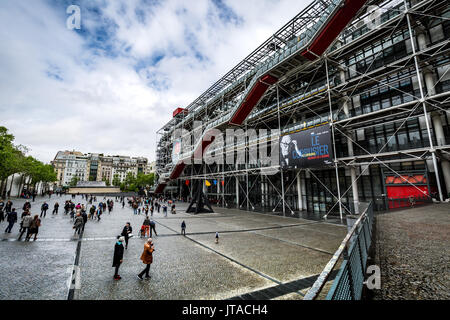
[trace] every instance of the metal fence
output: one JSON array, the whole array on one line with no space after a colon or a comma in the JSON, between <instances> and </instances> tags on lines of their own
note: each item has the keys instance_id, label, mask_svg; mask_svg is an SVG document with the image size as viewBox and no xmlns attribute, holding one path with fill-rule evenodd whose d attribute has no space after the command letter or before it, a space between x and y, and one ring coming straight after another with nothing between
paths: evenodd
<instances>
[{"instance_id":1,"label":"metal fence","mask_svg":"<svg viewBox=\"0 0 450 320\"><path fill-rule=\"evenodd\" d=\"M334 255L311 288L304 297L304 300L313 300L317 298L333 270L342 256L344 259L330 290L326 296L326 300L360 300L364 283L364 279L369 250L371 243L373 219L373 205L371 201L365 207L362 214L360 215ZM350 216L346 218L350 221Z\"/></svg>"}]
</instances>

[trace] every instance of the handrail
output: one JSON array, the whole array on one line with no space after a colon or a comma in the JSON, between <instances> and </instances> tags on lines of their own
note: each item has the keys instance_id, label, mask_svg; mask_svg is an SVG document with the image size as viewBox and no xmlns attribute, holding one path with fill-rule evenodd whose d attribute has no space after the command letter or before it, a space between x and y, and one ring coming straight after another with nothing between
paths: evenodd
<instances>
[{"instance_id":1,"label":"handrail","mask_svg":"<svg viewBox=\"0 0 450 320\"><path fill-rule=\"evenodd\" d=\"M305 296L303 300L313 300L317 298L327 281L339 260L343 254L347 254L349 249L350 241L355 233L360 227L368 216L369 209L371 209L372 202L369 205L360 216L346 236L337 250L333 256L327 264L313 285L308 291Z\"/></svg>"}]
</instances>

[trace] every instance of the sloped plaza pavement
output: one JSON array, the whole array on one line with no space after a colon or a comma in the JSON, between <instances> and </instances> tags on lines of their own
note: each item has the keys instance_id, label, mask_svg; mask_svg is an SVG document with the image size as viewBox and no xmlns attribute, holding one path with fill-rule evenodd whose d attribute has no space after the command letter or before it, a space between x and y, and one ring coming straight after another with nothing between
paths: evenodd
<instances>
[{"instance_id":1,"label":"sloped plaza pavement","mask_svg":"<svg viewBox=\"0 0 450 320\"><path fill-rule=\"evenodd\" d=\"M64 202L71 196L38 198L32 205L32 214L40 214L40 206L46 200L50 208L42 222L37 241L17 241L19 224L15 225L11 234L4 233L6 222L0 224L0 288L0 299L25 300L43 299L54 300L79 299L83 300L176 299L301 299L338 247L347 232L346 226L336 223L277 216L231 209L215 208L216 214L191 215L184 213L187 203L177 203L177 214L164 217L163 213L153 213L158 236L153 236L155 245L154 262L151 266L152 279L140 281L136 276L145 267L140 260L145 239L137 236L145 215L134 215L132 209L117 202L112 213L103 213L101 221L88 221L83 236L79 240L74 234L70 217L64 214ZM126 222L130 222L135 236L131 239L119 272L122 277L120 281L113 281L112 260L115 241ZM25 199L12 199L20 217ZM53 216L51 212L56 201L60 203L59 215ZM181 223L184 219L187 225L186 236L181 235ZM220 242L215 244L215 232L220 233ZM87 203L78 196L74 202Z\"/></svg>"}]
</instances>

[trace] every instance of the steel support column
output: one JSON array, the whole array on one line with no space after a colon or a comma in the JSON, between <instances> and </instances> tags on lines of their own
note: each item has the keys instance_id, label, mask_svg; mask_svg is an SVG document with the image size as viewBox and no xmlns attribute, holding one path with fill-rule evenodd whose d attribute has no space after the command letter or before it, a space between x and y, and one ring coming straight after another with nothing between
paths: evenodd
<instances>
[{"instance_id":1,"label":"steel support column","mask_svg":"<svg viewBox=\"0 0 450 320\"><path fill-rule=\"evenodd\" d=\"M343 218L342 211L342 205L340 189L340 185L338 167L338 163L337 159L336 148L334 132L334 122L332 109L331 96L331 92L329 79L328 68L327 57L325 57L325 68L327 83L327 88L329 104L330 114L330 124L332 133L332 137L334 156L334 162L335 166L336 178L338 194L339 210L340 216L341 222Z\"/></svg>"},{"instance_id":2,"label":"steel support column","mask_svg":"<svg viewBox=\"0 0 450 320\"><path fill-rule=\"evenodd\" d=\"M416 72L421 98L425 119L430 146L430 151L432 155L433 165L435 170L436 180L438 188L440 201L444 200L440 182L440 180L438 168L436 156L431 135L431 131L428 114L425 101L424 99L424 95L421 76L418 63L418 59L416 53L415 45L410 19L410 13L406 10L406 15L412 49L414 60ZM408 6L406 0L404 0L405 9L408 10Z\"/></svg>"},{"instance_id":3,"label":"steel support column","mask_svg":"<svg viewBox=\"0 0 450 320\"><path fill-rule=\"evenodd\" d=\"M277 98L277 108L279 132L279 137L281 137L281 130L280 111L279 90L279 87L277 84L276 88ZM282 194L283 212L283 216L285 216L285 199L284 180L283 170L280 165L281 179Z\"/></svg>"}]
</instances>

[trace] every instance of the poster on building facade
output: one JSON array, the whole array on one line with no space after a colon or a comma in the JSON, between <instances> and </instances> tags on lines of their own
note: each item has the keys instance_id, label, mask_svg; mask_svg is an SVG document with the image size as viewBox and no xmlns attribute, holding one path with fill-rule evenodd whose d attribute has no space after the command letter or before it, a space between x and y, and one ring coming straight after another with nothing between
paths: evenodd
<instances>
[{"instance_id":1,"label":"poster on building facade","mask_svg":"<svg viewBox=\"0 0 450 320\"><path fill-rule=\"evenodd\" d=\"M311 168L329 166L333 165L333 151L331 137L331 130L328 124L300 132L283 136L280 139L280 164L282 169Z\"/></svg>"},{"instance_id":2,"label":"poster on building facade","mask_svg":"<svg viewBox=\"0 0 450 320\"><path fill-rule=\"evenodd\" d=\"M172 161L173 163L177 163L180 157L181 151L181 139L176 139L173 144L172 155Z\"/></svg>"}]
</instances>

